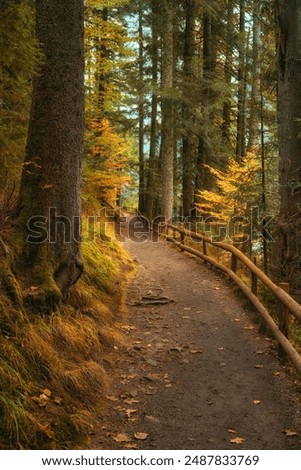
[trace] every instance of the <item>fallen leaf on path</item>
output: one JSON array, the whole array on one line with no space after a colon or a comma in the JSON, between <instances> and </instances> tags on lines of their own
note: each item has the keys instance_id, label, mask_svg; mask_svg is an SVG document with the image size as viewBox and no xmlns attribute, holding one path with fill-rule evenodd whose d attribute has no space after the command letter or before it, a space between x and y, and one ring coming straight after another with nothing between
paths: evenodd
<instances>
[{"instance_id":1,"label":"fallen leaf on path","mask_svg":"<svg viewBox=\"0 0 301 470\"><path fill-rule=\"evenodd\" d=\"M132 414L137 413L138 410L136 409L129 409L125 410L125 412L126 414L129 419L132 417Z\"/></svg>"},{"instance_id":2,"label":"fallen leaf on path","mask_svg":"<svg viewBox=\"0 0 301 470\"><path fill-rule=\"evenodd\" d=\"M265 353L265 351L259 350L257 350L256 353L258 355L264 355Z\"/></svg>"},{"instance_id":3,"label":"fallen leaf on path","mask_svg":"<svg viewBox=\"0 0 301 470\"><path fill-rule=\"evenodd\" d=\"M257 369L261 369L265 367L264 366L260 364L259 364L255 365L256 370Z\"/></svg>"},{"instance_id":4,"label":"fallen leaf on path","mask_svg":"<svg viewBox=\"0 0 301 470\"><path fill-rule=\"evenodd\" d=\"M114 396L106 396L106 399L110 401L115 402L119 401L118 398L117 398Z\"/></svg>"},{"instance_id":5,"label":"fallen leaf on path","mask_svg":"<svg viewBox=\"0 0 301 470\"><path fill-rule=\"evenodd\" d=\"M129 450L131 449L136 450L138 449L138 445L136 444L126 444L124 447Z\"/></svg>"},{"instance_id":6,"label":"fallen leaf on path","mask_svg":"<svg viewBox=\"0 0 301 470\"><path fill-rule=\"evenodd\" d=\"M228 431L228 433L233 434L237 434L237 431L234 429L230 428L226 431Z\"/></svg>"},{"instance_id":7,"label":"fallen leaf on path","mask_svg":"<svg viewBox=\"0 0 301 470\"><path fill-rule=\"evenodd\" d=\"M124 400L125 403L129 405L138 404L139 402L139 400L133 399L128 399Z\"/></svg>"},{"instance_id":8,"label":"fallen leaf on path","mask_svg":"<svg viewBox=\"0 0 301 470\"><path fill-rule=\"evenodd\" d=\"M191 311L192 310L191 307L186 307L182 310L187 311Z\"/></svg>"},{"instance_id":9,"label":"fallen leaf on path","mask_svg":"<svg viewBox=\"0 0 301 470\"><path fill-rule=\"evenodd\" d=\"M193 349L189 351L191 352L189 353L194 354L200 354L204 352L200 349Z\"/></svg>"},{"instance_id":10,"label":"fallen leaf on path","mask_svg":"<svg viewBox=\"0 0 301 470\"><path fill-rule=\"evenodd\" d=\"M276 377L279 377L281 374L281 372L277 371L276 371L272 374Z\"/></svg>"},{"instance_id":11,"label":"fallen leaf on path","mask_svg":"<svg viewBox=\"0 0 301 470\"><path fill-rule=\"evenodd\" d=\"M62 403L62 398L58 397L55 397L54 399L54 403L57 405L61 405Z\"/></svg>"},{"instance_id":12,"label":"fallen leaf on path","mask_svg":"<svg viewBox=\"0 0 301 470\"><path fill-rule=\"evenodd\" d=\"M224 347L220 347L219 349L218 347L218 351L223 352L221 351L225 351L225 348Z\"/></svg>"},{"instance_id":13,"label":"fallen leaf on path","mask_svg":"<svg viewBox=\"0 0 301 470\"><path fill-rule=\"evenodd\" d=\"M234 320L235 322L239 322L242 321L238 318L235 318Z\"/></svg>"},{"instance_id":14,"label":"fallen leaf on path","mask_svg":"<svg viewBox=\"0 0 301 470\"><path fill-rule=\"evenodd\" d=\"M172 388L172 384L168 384L164 386L167 388Z\"/></svg>"},{"instance_id":15,"label":"fallen leaf on path","mask_svg":"<svg viewBox=\"0 0 301 470\"><path fill-rule=\"evenodd\" d=\"M298 436L298 433L294 431L290 430L284 430L283 432L286 436L290 437L294 437Z\"/></svg>"},{"instance_id":16,"label":"fallen leaf on path","mask_svg":"<svg viewBox=\"0 0 301 470\"><path fill-rule=\"evenodd\" d=\"M244 329L247 330L253 330L256 328L253 326L245 326Z\"/></svg>"},{"instance_id":17,"label":"fallen leaf on path","mask_svg":"<svg viewBox=\"0 0 301 470\"><path fill-rule=\"evenodd\" d=\"M246 440L240 437L236 437L238 438L231 439L230 442L233 444L244 444L242 443Z\"/></svg>"},{"instance_id":18,"label":"fallen leaf on path","mask_svg":"<svg viewBox=\"0 0 301 470\"><path fill-rule=\"evenodd\" d=\"M182 319L186 320L191 318L188 316L182 316Z\"/></svg>"},{"instance_id":19,"label":"fallen leaf on path","mask_svg":"<svg viewBox=\"0 0 301 470\"><path fill-rule=\"evenodd\" d=\"M128 333L132 331L137 330L137 328L133 326L125 325L123 327L122 325L122 330Z\"/></svg>"},{"instance_id":20,"label":"fallen leaf on path","mask_svg":"<svg viewBox=\"0 0 301 470\"><path fill-rule=\"evenodd\" d=\"M256 405L260 405L261 403L261 401L259 400L253 400L253 404Z\"/></svg>"},{"instance_id":21,"label":"fallen leaf on path","mask_svg":"<svg viewBox=\"0 0 301 470\"><path fill-rule=\"evenodd\" d=\"M47 398L51 398L52 394L52 392L48 389L43 389L42 391L41 389L41 393L47 397Z\"/></svg>"},{"instance_id":22,"label":"fallen leaf on path","mask_svg":"<svg viewBox=\"0 0 301 470\"><path fill-rule=\"evenodd\" d=\"M126 442L130 442L131 440L130 436L129 435L124 433L121 433L117 435L118 436L113 437L114 441L119 443Z\"/></svg>"},{"instance_id":23,"label":"fallen leaf on path","mask_svg":"<svg viewBox=\"0 0 301 470\"><path fill-rule=\"evenodd\" d=\"M149 434L140 432L136 432L138 433L135 433L134 437L136 438L134 439L141 440L146 440L148 438Z\"/></svg>"}]
</instances>

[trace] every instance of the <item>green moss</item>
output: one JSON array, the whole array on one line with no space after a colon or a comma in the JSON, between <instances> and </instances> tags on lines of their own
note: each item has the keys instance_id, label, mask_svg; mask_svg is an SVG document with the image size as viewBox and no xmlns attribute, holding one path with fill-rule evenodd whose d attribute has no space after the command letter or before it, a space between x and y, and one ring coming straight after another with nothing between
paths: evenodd
<instances>
[{"instance_id":1,"label":"green moss","mask_svg":"<svg viewBox=\"0 0 301 470\"><path fill-rule=\"evenodd\" d=\"M118 263L110 256L105 252L104 247L96 242L87 242L83 244L82 250L84 261L84 269L83 280L89 284L94 286L104 292L110 292L110 284L114 276L116 276L119 270Z\"/></svg>"}]
</instances>

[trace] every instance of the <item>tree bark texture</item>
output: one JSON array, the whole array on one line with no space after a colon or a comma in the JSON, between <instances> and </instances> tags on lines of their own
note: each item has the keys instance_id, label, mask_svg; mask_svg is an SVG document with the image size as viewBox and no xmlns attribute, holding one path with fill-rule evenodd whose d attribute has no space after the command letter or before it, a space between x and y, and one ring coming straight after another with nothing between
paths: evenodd
<instances>
[{"instance_id":1,"label":"tree bark texture","mask_svg":"<svg viewBox=\"0 0 301 470\"><path fill-rule=\"evenodd\" d=\"M261 41L260 36L261 32L260 23L260 4L259 0L254 0L253 9L253 37L252 60L252 80L251 103L249 125L249 131L248 150L251 150L255 146L259 146L260 128L260 75L261 71L260 62L260 57L259 57Z\"/></svg>"},{"instance_id":2,"label":"tree bark texture","mask_svg":"<svg viewBox=\"0 0 301 470\"><path fill-rule=\"evenodd\" d=\"M145 168L144 145L144 98L143 89L144 69L144 65L143 26L143 7L142 2L139 7L139 23L138 27L139 45L139 87L140 91L138 111L139 119L139 211L144 214L145 211Z\"/></svg>"},{"instance_id":3,"label":"tree bark texture","mask_svg":"<svg viewBox=\"0 0 301 470\"><path fill-rule=\"evenodd\" d=\"M173 56L173 15L174 7L173 0L162 0L161 6L162 16L164 20L162 23L162 105L162 124L161 145L162 167L162 177L163 181L162 192L162 200L163 216L168 220L172 219L173 211L173 197L174 165L174 130L173 107L173 99L171 95L173 87L173 67L174 63Z\"/></svg>"},{"instance_id":4,"label":"tree bark texture","mask_svg":"<svg viewBox=\"0 0 301 470\"><path fill-rule=\"evenodd\" d=\"M151 106L150 142L149 157L149 163L147 175L146 189L145 212L147 219L151 222L156 214L154 214L154 203L157 191L157 177L158 167L157 144L158 137L157 133L158 127L157 119L158 111L158 98L157 91L153 89L152 93ZM158 55L159 43L159 21L161 21L160 12L157 0L152 0L152 15L151 19L152 33L151 51L152 69L152 80L153 88L157 87L158 81L158 69L159 59Z\"/></svg>"},{"instance_id":5,"label":"tree bark texture","mask_svg":"<svg viewBox=\"0 0 301 470\"><path fill-rule=\"evenodd\" d=\"M237 135L236 158L239 163L245 155L245 116L246 94L246 38L245 9L246 7L245 0L240 0L240 27L239 50L238 84L238 98L237 121Z\"/></svg>"},{"instance_id":6,"label":"tree bark texture","mask_svg":"<svg viewBox=\"0 0 301 470\"><path fill-rule=\"evenodd\" d=\"M232 0L228 0L227 11L227 18L226 37L227 39L226 44L225 61L224 74L225 82L229 88L229 93L231 89L232 72L233 54L233 41L232 34L233 36L234 13L234 8ZM222 137L226 144L229 144L231 139L231 96L225 101L223 108L223 114Z\"/></svg>"},{"instance_id":7,"label":"tree bark texture","mask_svg":"<svg viewBox=\"0 0 301 470\"><path fill-rule=\"evenodd\" d=\"M83 270L80 249L81 179L81 164L83 148L84 81L83 12L83 0L36 0L36 30L45 58L40 75L34 82L32 104L25 161L19 195L17 224L20 230L20 238L28 239L27 225L30 218L39 216L45 219L45 228L34 244L23 241L22 256L31 266L33 270L40 268L40 276L46 278L46 270L52 270L51 276L64 296L80 276Z\"/></svg>"},{"instance_id":8,"label":"tree bark texture","mask_svg":"<svg viewBox=\"0 0 301 470\"><path fill-rule=\"evenodd\" d=\"M195 128L195 117L196 107L195 103L196 99L193 92L193 87L195 79L194 61L196 52L195 35L195 22L196 18L197 4L195 0L186 0L185 4L186 12L186 22L184 36L184 75L183 90L184 100L182 112L183 114L183 125L184 129L183 146L183 213L184 217L188 217L191 213L193 207L194 197L194 180L197 150L197 146Z\"/></svg>"},{"instance_id":9,"label":"tree bark texture","mask_svg":"<svg viewBox=\"0 0 301 470\"><path fill-rule=\"evenodd\" d=\"M278 41L279 49L279 86L278 90L279 100L280 153L281 212L278 222L278 236L276 248L277 249L278 273L281 280L292 284L292 291L301 300L301 137L301 95L300 91L301 75L301 0L278 0L275 2L278 22L279 37Z\"/></svg>"}]
</instances>

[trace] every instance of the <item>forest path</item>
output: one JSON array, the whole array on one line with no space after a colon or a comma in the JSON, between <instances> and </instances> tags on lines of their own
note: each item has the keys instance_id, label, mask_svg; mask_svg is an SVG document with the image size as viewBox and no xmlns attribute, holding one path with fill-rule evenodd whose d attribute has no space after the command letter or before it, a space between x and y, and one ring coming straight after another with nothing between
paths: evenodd
<instances>
[{"instance_id":1,"label":"forest path","mask_svg":"<svg viewBox=\"0 0 301 470\"><path fill-rule=\"evenodd\" d=\"M300 385L287 375L285 368L278 359L274 341L259 334L255 315L245 308L244 301L234 294L228 283L200 261L184 254L163 242L157 243L151 242L137 243L128 239L124 245L137 264L136 275L128 287L127 312L122 321L126 345L112 357L112 394L107 399L107 413L102 418L102 431L95 440L95 448L106 449L281 449L301 449L300 416ZM161 296L173 301L164 305L153 305Z\"/></svg>"}]
</instances>

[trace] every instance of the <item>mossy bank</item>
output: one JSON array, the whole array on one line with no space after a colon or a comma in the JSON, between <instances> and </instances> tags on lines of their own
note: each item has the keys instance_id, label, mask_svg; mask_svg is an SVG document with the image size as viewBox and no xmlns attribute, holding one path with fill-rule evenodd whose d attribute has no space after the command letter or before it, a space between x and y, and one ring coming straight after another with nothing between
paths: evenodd
<instances>
[{"instance_id":1,"label":"mossy bank","mask_svg":"<svg viewBox=\"0 0 301 470\"><path fill-rule=\"evenodd\" d=\"M122 311L122 286L132 269L131 261L118 243L98 236L93 240L83 242L82 251L84 262L84 274L71 292L68 300L59 304L51 314L33 311L28 304L22 303L22 286L17 297L10 294L9 287L2 281L8 277L2 275L0 299L0 449L60 449L84 446L85 439L101 411L102 399L109 385L110 372L104 359L107 352L116 346L120 340L118 312ZM31 288L33 293L36 288L33 284Z\"/></svg>"}]
</instances>

